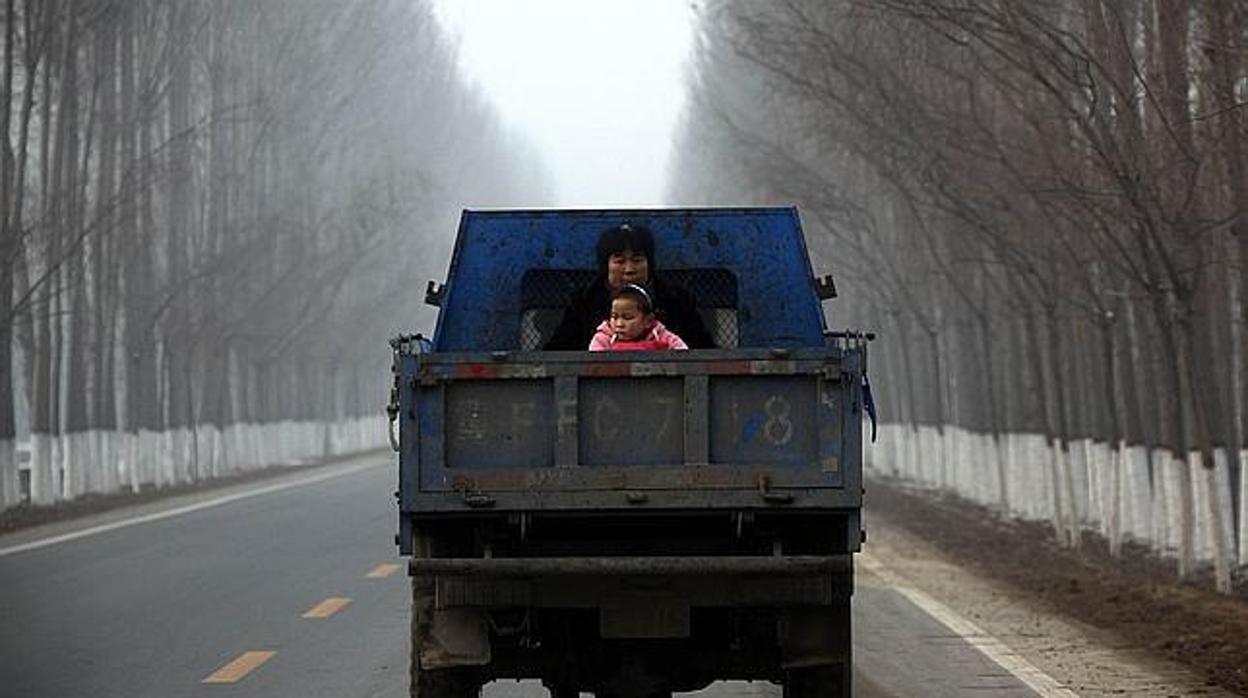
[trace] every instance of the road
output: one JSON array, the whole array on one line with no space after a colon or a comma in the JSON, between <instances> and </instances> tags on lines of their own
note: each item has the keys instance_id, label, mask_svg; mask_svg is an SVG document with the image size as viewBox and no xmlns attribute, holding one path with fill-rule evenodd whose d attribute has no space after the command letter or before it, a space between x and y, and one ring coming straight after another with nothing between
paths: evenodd
<instances>
[{"instance_id":1,"label":"road","mask_svg":"<svg viewBox=\"0 0 1248 698\"><path fill-rule=\"evenodd\" d=\"M112 514L108 530L47 544L47 530L0 538L0 695L10 698L55 696L142 697L406 696L408 582L392 547L394 467L379 456L320 473L314 482L253 484L227 495L209 493L162 506L181 511L172 516L148 511ZM856 686L858 696L1036 695L1021 682L898 589L886 574L862 571L855 598ZM721 698L779 696L779 689L768 684L718 684L692 695ZM491 698L546 696L540 685L495 682L483 692ZM133 526L125 516L147 518ZM72 531L90 522L61 527Z\"/></svg>"}]
</instances>

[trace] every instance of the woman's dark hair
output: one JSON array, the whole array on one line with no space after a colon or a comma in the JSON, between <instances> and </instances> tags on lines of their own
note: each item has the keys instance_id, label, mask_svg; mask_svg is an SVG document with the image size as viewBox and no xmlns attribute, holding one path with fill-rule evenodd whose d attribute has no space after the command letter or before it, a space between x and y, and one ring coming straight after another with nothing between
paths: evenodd
<instances>
[{"instance_id":1,"label":"woman's dark hair","mask_svg":"<svg viewBox=\"0 0 1248 698\"><path fill-rule=\"evenodd\" d=\"M632 299L637 305L639 310L646 315L654 314L654 306L649 292L643 287L639 285L630 283L623 286L612 293L611 298L613 301L617 299L623 298Z\"/></svg>"},{"instance_id":2,"label":"woman's dark hair","mask_svg":"<svg viewBox=\"0 0 1248 698\"><path fill-rule=\"evenodd\" d=\"M614 254L630 251L644 255L652 271L655 265L654 254L654 241L652 232L647 226L624 223L603 231L598 241L596 250L599 270L605 270L609 258Z\"/></svg>"}]
</instances>

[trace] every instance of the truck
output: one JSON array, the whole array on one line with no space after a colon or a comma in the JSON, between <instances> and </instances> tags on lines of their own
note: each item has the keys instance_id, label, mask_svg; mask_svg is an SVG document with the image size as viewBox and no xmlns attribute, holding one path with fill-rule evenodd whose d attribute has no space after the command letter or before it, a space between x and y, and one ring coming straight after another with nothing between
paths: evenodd
<instances>
[{"instance_id":1,"label":"truck","mask_svg":"<svg viewBox=\"0 0 1248 698\"><path fill-rule=\"evenodd\" d=\"M494 678L539 679L555 698L591 693L600 698L648 698L701 689L717 679L779 683L788 698L851 696L853 557L865 539L861 518L863 415L871 410L865 333L828 330L821 303L837 295L831 277L814 277L796 209L779 207L636 210L464 211L445 282L428 282L425 301L439 308L433 336L405 335L392 339L391 443L398 454L398 551L407 558L411 587L411 697L471 697ZM542 347L576 294L596 276L595 243L602 230L625 223L648 226L655 236L656 273L689 289L717 347L665 352L545 351Z\"/></svg>"}]
</instances>

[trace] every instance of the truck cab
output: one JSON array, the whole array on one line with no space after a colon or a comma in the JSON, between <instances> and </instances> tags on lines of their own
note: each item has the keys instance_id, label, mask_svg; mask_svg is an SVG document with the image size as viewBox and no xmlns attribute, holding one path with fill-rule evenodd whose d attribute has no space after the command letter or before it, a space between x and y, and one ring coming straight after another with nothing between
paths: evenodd
<instances>
[{"instance_id":1,"label":"truck cab","mask_svg":"<svg viewBox=\"0 0 1248 698\"><path fill-rule=\"evenodd\" d=\"M866 336L826 328L821 303L835 294L830 280L813 276L796 210L789 208L599 211L468 211L463 214L447 279L425 289L439 313L434 335L395 338L390 428L399 463L398 548L409 560L412 589L411 695L426 698L476 695L480 686L496 678L538 678L559 698L590 692L601 698L650 697L700 689L714 680L762 680L781 684L787 697L849 696L852 688L850 621L854 554L861 545L861 464ZM601 231L625 223L648 226L655 236L657 274L690 290L717 347L675 352L543 351L545 342L574 298L596 275L594 248Z\"/></svg>"}]
</instances>

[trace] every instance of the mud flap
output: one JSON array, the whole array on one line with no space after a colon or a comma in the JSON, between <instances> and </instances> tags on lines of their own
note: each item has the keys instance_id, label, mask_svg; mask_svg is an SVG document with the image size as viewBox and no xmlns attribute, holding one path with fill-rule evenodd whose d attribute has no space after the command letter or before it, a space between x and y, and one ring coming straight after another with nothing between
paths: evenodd
<instances>
[{"instance_id":1,"label":"mud flap","mask_svg":"<svg viewBox=\"0 0 1248 698\"><path fill-rule=\"evenodd\" d=\"M491 663L489 624L484 611L472 609L436 609L432 584L423 584L413 579L413 643L418 652L420 668L429 670L468 666L481 666Z\"/></svg>"},{"instance_id":2,"label":"mud flap","mask_svg":"<svg viewBox=\"0 0 1248 698\"><path fill-rule=\"evenodd\" d=\"M850 626L849 603L839 606L793 609L784 614L780 623L779 638L782 651L781 666L786 669L809 667L846 662L850 657Z\"/></svg>"}]
</instances>

